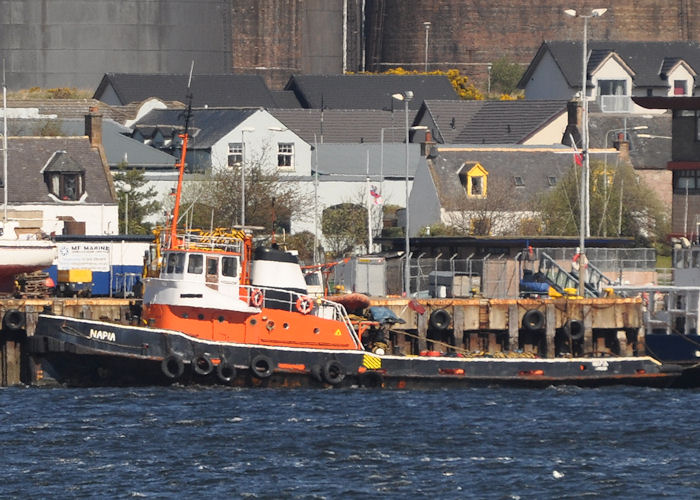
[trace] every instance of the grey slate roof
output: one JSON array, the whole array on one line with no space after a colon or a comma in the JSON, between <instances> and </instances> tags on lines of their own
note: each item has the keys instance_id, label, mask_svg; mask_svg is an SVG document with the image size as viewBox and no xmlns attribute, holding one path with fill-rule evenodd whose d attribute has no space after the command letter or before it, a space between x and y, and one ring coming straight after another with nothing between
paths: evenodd
<instances>
[{"instance_id":1,"label":"grey slate roof","mask_svg":"<svg viewBox=\"0 0 700 500\"><path fill-rule=\"evenodd\" d=\"M104 118L112 119L118 122L122 122L130 117L130 111L128 108L119 106L110 106L96 99L53 99L31 100L9 99L6 106L10 109L7 115L12 116L12 109L23 108L35 108L39 115L46 116L54 115L58 119L83 119L89 112L90 108L97 107Z\"/></svg>"},{"instance_id":2,"label":"grey slate roof","mask_svg":"<svg viewBox=\"0 0 700 500\"><path fill-rule=\"evenodd\" d=\"M511 190L513 199L519 202L525 202L537 194L551 188L548 177L555 177L559 182L572 166L572 155L556 153L568 148L504 147L496 147L482 148L466 146L462 148L452 148L448 151L438 148L439 152L436 158L429 163L431 176L436 186L438 196L442 207L448 210L458 210L462 201L466 198L466 194L457 174L465 162L478 163L488 172L488 189L495 185ZM524 184L519 187L515 186L515 176L520 176Z\"/></svg>"},{"instance_id":3,"label":"grey slate roof","mask_svg":"<svg viewBox=\"0 0 700 500\"><path fill-rule=\"evenodd\" d=\"M609 52L615 52L634 71L633 82L636 87L666 87L668 83L661 71L667 58L682 59L691 66L696 73L700 72L700 44L696 42L645 42L623 41L588 41L588 47L590 54L587 70L589 75ZM571 88L580 88L581 80L582 41L544 41L518 84L518 88L524 88L542 57L548 50ZM696 80L696 88L700 86L700 82Z\"/></svg>"},{"instance_id":4,"label":"grey slate roof","mask_svg":"<svg viewBox=\"0 0 700 500\"><path fill-rule=\"evenodd\" d=\"M228 107L245 106L276 107L276 103L263 78L258 75L236 75L232 74L200 75L192 76L191 87L194 106ZM185 102L189 75L183 74L144 74L122 73L106 73L99 84L93 97L100 100L110 85L123 105L142 101L150 97L156 97L164 100Z\"/></svg>"},{"instance_id":5,"label":"grey slate roof","mask_svg":"<svg viewBox=\"0 0 700 500\"><path fill-rule=\"evenodd\" d=\"M567 101L555 100L482 101L437 101L427 100L415 120L424 124L427 117L436 142L448 144L521 144L552 120L566 112Z\"/></svg>"},{"instance_id":6,"label":"grey slate roof","mask_svg":"<svg viewBox=\"0 0 700 500\"><path fill-rule=\"evenodd\" d=\"M460 100L447 76L441 75L292 75L284 89L294 91L302 107L318 109L322 107L330 109L376 109L381 110L404 109L404 104L392 98L392 94L399 93L409 90L413 91L414 97L409 103L409 109L418 109L425 99Z\"/></svg>"},{"instance_id":7,"label":"grey slate roof","mask_svg":"<svg viewBox=\"0 0 700 500\"><path fill-rule=\"evenodd\" d=\"M115 168L122 162L126 162L128 167L140 169L173 169L178 158L151 146L133 139L125 134L129 134L130 130L112 121L104 120L103 125L103 145L109 166Z\"/></svg>"},{"instance_id":8,"label":"grey slate roof","mask_svg":"<svg viewBox=\"0 0 700 500\"><path fill-rule=\"evenodd\" d=\"M381 173L384 179L406 179L406 169L405 144L392 143L384 144L383 167L381 160L381 144L363 144L365 145L324 143L318 145L319 181L328 180L338 181L340 177L350 181L364 180L367 175L367 155L369 151L369 175L373 182L379 179ZM419 165L425 163L425 157L420 155L420 144L409 144L409 178L412 179ZM312 161L312 170L316 167Z\"/></svg>"},{"instance_id":9,"label":"grey slate roof","mask_svg":"<svg viewBox=\"0 0 700 500\"><path fill-rule=\"evenodd\" d=\"M193 108L190 123L191 138L187 149L205 149L210 147L225 135L258 110L258 108ZM150 112L132 126L135 130L141 127L149 129L161 125L168 127L179 126L184 127L184 120L183 109L158 109Z\"/></svg>"},{"instance_id":10,"label":"grey slate roof","mask_svg":"<svg viewBox=\"0 0 700 500\"><path fill-rule=\"evenodd\" d=\"M381 139L381 129L385 127L384 136L384 142L403 142L405 138L405 114L403 110L394 112L368 109L325 109L322 114L321 109L270 109L269 112L286 126L310 144L323 142L336 143L353 143L372 142L379 143ZM415 112L409 109L409 127L413 122Z\"/></svg>"},{"instance_id":11,"label":"grey slate roof","mask_svg":"<svg viewBox=\"0 0 700 500\"><path fill-rule=\"evenodd\" d=\"M672 114L668 112L662 114L646 115L631 114L621 115L600 112L589 114L589 144L592 149L608 147L613 148L617 133L609 131L627 128L630 145L630 161L635 169L666 169L667 164L671 159L671 149L672 141L668 139L652 138L641 138L638 134L645 134L664 137L671 137L671 128ZM645 126L649 128L636 131L632 130L635 126ZM590 159L605 160L599 155L593 155ZM608 155L608 162L615 162L614 155ZM605 138L607 134L607 143Z\"/></svg>"},{"instance_id":12,"label":"grey slate roof","mask_svg":"<svg viewBox=\"0 0 700 500\"><path fill-rule=\"evenodd\" d=\"M56 204L49 197L48 190L41 171L56 152L62 151L66 153L65 157L76 163L85 170L85 189L88 195L85 204L114 204L99 152L91 147L87 137L8 137L8 203L19 203ZM4 190L0 190L0 202L4 203Z\"/></svg>"}]
</instances>

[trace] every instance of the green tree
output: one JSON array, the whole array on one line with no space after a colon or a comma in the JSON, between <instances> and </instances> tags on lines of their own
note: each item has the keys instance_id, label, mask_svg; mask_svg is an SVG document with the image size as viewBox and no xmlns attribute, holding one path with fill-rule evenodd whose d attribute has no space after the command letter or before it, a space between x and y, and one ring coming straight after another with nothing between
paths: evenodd
<instances>
[{"instance_id":1,"label":"green tree","mask_svg":"<svg viewBox=\"0 0 700 500\"><path fill-rule=\"evenodd\" d=\"M623 164L615 167L597 161L591 162L590 191L590 230L592 236L619 236L634 237L638 245L663 245L669 230L669 221L666 212L654 191L640 181L631 165ZM554 189L542 195L539 202L539 206L546 233L556 235L579 235L580 212L579 208L581 167L573 167Z\"/></svg>"},{"instance_id":2,"label":"green tree","mask_svg":"<svg viewBox=\"0 0 700 500\"><path fill-rule=\"evenodd\" d=\"M284 241L282 242L283 246L290 250L296 250L298 253L298 257L301 262L306 265L312 264L314 255L313 249L314 239L314 234L309 231L303 231L286 237Z\"/></svg>"},{"instance_id":3,"label":"green tree","mask_svg":"<svg viewBox=\"0 0 700 500\"><path fill-rule=\"evenodd\" d=\"M332 256L335 258L341 257L352 250L356 245L367 244L367 215L366 208L361 205L350 203L342 203L340 204L331 206L323 210L322 219L322 230Z\"/></svg>"},{"instance_id":4,"label":"green tree","mask_svg":"<svg viewBox=\"0 0 700 500\"><path fill-rule=\"evenodd\" d=\"M157 193L153 187L148 187L143 170L126 168L126 164L120 164L118 171L112 174L119 203L119 231L123 234L149 234L153 228L153 223L144 222L145 218L160 211L162 206L156 199ZM128 198L128 228L125 229L127 200ZM126 185L130 187L127 193Z\"/></svg>"},{"instance_id":5,"label":"green tree","mask_svg":"<svg viewBox=\"0 0 700 500\"><path fill-rule=\"evenodd\" d=\"M274 171L264 170L258 162L246 166L245 185L245 225L260 227L270 235L273 231L279 235L290 232L290 222L293 217L303 219L312 215L312 200L302 192L296 184L286 182ZM187 216L191 226L203 228L216 227L230 227L241 223L241 182L240 167L230 168L226 167L193 181L188 181L183 188L183 193L180 211L181 216Z\"/></svg>"},{"instance_id":6,"label":"green tree","mask_svg":"<svg viewBox=\"0 0 700 500\"><path fill-rule=\"evenodd\" d=\"M520 65L510 61L505 55L494 62L491 69L491 91L497 93L508 95L513 94L518 92L517 85L524 72L524 68Z\"/></svg>"}]
</instances>

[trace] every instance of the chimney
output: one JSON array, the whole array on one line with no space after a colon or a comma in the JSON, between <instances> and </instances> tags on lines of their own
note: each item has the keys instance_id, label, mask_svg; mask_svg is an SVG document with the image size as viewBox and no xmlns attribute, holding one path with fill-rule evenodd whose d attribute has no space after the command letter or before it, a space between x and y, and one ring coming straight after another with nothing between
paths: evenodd
<instances>
[{"instance_id":1,"label":"chimney","mask_svg":"<svg viewBox=\"0 0 700 500\"><path fill-rule=\"evenodd\" d=\"M91 146L95 148L101 147L102 143L102 114L99 113L99 109L96 105L89 108L89 112L85 117L85 133L89 138Z\"/></svg>"},{"instance_id":2,"label":"chimney","mask_svg":"<svg viewBox=\"0 0 700 500\"><path fill-rule=\"evenodd\" d=\"M435 141L433 141L431 132L428 130L425 131L425 136L424 140L421 144L421 155L427 158L434 154L434 148L436 144Z\"/></svg>"},{"instance_id":3,"label":"chimney","mask_svg":"<svg viewBox=\"0 0 700 500\"><path fill-rule=\"evenodd\" d=\"M567 125L561 142L565 145L572 146L575 144L580 150L582 147L582 139L581 128L583 111L579 101L573 100L567 102Z\"/></svg>"},{"instance_id":4,"label":"chimney","mask_svg":"<svg viewBox=\"0 0 700 500\"><path fill-rule=\"evenodd\" d=\"M618 156L621 161L627 164L631 164L630 153L630 145L629 141L625 139L625 134L621 132L622 133L618 133L617 140L614 145L619 151Z\"/></svg>"}]
</instances>

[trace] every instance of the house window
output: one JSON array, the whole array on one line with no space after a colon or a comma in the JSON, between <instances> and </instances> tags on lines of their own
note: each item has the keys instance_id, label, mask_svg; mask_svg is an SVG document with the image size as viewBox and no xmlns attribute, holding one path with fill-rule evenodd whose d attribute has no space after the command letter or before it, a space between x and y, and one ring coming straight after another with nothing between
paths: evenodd
<instances>
[{"instance_id":1,"label":"house window","mask_svg":"<svg viewBox=\"0 0 700 500\"><path fill-rule=\"evenodd\" d=\"M49 188L51 193L60 200L69 201L78 201L81 197L83 193L83 173L67 173L53 172L49 174Z\"/></svg>"},{"instance_id":2,"label":"house window","mask_svg":"<svg viewBox=\"0 0 700 500\"><path fill-rule=\"evenodd\" d=\"M242 143L230 143L228 146L228 166L231 167L236 166L242 164L243 158L243 147Z\"/></svg>"},{"instance_id":3,"label":"house window","mask_svg":"<svg viewBox=\"0 0 700 500\"><path fill-rule=\"evenodd\" d=\"M514 176L514 183L516 187L522 187L525 185L524 180L522 176Z\"/></svg>"},{"instance_id":4,"label":"house window","mask_svg":"<svg viewBox=\"0 0 700 500\"><path fill-rule=\"evenodd\" d=\"M468 163L464 164L458 173L459 178L462 185L466 192L468 198L486 198L487 194L487 179L488 173L479 163L475 162L476 163Z\"/></svg>"},{"instance_id":5,"label":"house window","mask_svg":"<svg viewBox=\"0 0 700 500\"><path fill-rule=\"evenodd\" d=\"M287 169L293 168L294 164L293 159L294 151L292 143L278 143L278 168Z\"/></svg>"},{"instance_id":6,"label":"house window","mask_svg":"<svg viewBox=\"0 0 700 500\"><path fill-rule=\"evenodd\" d=\"M605 95L609 95L622 96L627 95L626 90L626 80L599 80L598 83L599 89L599 93L601 96Z\"/></svg>"},{"instance_id":7,"label":"house window","mask_svg":"<svg viewBox=\"0 0 700 500\"><path fill-rule=\"evenodd\" d=\"M685 80L674 80L673 87L673 95L676 96L685 96L687 92L687 81Z\"/></svg>"},{"instance_id":8,"label":"house window","mask_svg":"<svg viewBox=\"0 0 700 500\"><path fill-rule=\"evenodd\" d=\"M43 169L44 179L50 194L57 199L63 201L79 201L85 195L85 171L83 167L70 157L66 151L56 151Z\"/></svg>"},{"instance_id":9,"label":"house window","mask_svg":"<svg viewBox=\"0 0 700 500\"><path fill-rule=\"evenodd\" d=\"M673 181L674 193L683 194L687 191L695 191L698 187L698 178L700 171L696 170L679 170L674 172Z\"/></svg>"},{"instance_id":10,"label":"house window","mask_svg":"<svg viewBox=\"0 0 700 500\"><path fill-rule=\"evenodd\" d=\"M557 181L557 180L556 176L548 176L547 179L548 186L552 187L556 185Z\"/></svg>"}]
</instances>

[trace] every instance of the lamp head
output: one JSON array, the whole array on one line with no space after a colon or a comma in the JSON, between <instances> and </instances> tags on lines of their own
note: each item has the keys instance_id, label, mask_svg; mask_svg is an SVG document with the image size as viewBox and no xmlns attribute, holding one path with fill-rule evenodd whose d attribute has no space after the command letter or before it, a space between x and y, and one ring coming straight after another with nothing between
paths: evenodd
<instances>
[{"instance_id":1,"label":"lamp head","mask_svg":"<svg viewBox=\"0 0 700 500\"><path fill-rule=\"evenodd\" d=\"M564 12L565 14L572 17L576 17L577 15L577 14L576 10L572 9L568 9L564 10Z\"/></svg>"},{"instance_id":2,"label":"lamp head","mask_svg":"<svg viewBox=\"0 0 700 500\"><path fill-rule=\"evenodd\" d=\"M597 9L593 9L592 12L592 16L595 17L599 17L603 15L608 9L606 8L599 8Z\"/></svg>"}]
</instances>

